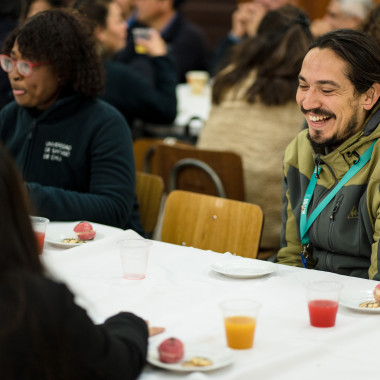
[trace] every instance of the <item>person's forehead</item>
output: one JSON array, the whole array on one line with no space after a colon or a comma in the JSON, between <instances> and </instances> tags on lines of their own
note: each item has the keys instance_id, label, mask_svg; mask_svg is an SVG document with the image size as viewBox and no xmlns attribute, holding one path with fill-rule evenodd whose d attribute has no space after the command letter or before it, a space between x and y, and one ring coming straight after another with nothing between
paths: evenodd
<instances>
[{"instance_id":1,"label":"person's forehead","mask_svg":"<svg viewBox=\"0 0 380 380\"><path fill-rule=\"evenodd\" d=\"M348 81L347 74L347 63L331 49L327 48L319 49L321 48L314 48L307 53L304 59L301 70L300 75L310 82L327 81L333 81L341 83Z\"/></svg>"}]
</instances>

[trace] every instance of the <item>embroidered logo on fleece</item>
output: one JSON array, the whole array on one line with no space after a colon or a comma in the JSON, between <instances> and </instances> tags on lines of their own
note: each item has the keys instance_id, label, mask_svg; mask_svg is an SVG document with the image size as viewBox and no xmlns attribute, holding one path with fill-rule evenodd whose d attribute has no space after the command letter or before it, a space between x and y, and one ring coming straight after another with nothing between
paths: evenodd
<instances>
[{"instance_id":1,"label":"embroidered logo on fleece","mask_svg":"<svg viewBox=\"0 0 380 380\"><path fill-rule=\"evenodd\" d=\"M347 217L347 219L358 218L358 212L356 206L352 206L354 207L352 209Z\"/></svg>"},{"instance_id":2,"label":"embroidered logo on fleece","mask_svg":"<svg viewBox=\"0 0 380 380\"><path fill-rule=\"evenodd\" d=\"M62 158L66 158L70 157L72 148L72 145L65 144L60 142L46 141L44 150L43 159L52 161L61 162Z\"/></svg>"}]
</instances>

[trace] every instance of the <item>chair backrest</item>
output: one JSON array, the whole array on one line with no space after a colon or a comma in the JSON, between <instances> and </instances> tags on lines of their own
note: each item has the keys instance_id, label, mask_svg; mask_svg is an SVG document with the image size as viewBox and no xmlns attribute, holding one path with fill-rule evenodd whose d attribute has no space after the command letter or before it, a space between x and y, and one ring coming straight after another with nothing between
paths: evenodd
<instances>
[{"instance_id":1,"label":"chair backrest","mask_svg":"<svg viewBox=\"0 0 380 380\"><path fill-rule=\"evenodd\" d=\"M256 258L260 242L264 216L260 207L256 205L239 201L179 190L175 190L168 195L165 205L161 234L161 240L165 242L193 247L222 253L229 252L243 257Z\"/></svg>"},{"instance_id":2,"label":"chair backrest","mask_svg":"<svg viewBox=\"0 0 380 380\"><path fill-rule=\"evenodd\" d=\"M152 162L152 173L158 174L163 178L165 186L165 191L168 193L174 189L184 190L211 195L215 195L232 199L245 201L242 161L240 156L236 153L224 151L217 151L189 148L185 146L174 145L158 144L156 148L155 156Z\"/></svg>"},{"instance_id":3,"label":"chair backrest","mask_svg":"<svg viewBox=\"0 0 380 380\"><path fill-rule=\"evenodd\" d=\"M189 143L177 140L176 138L169 137L167 138L139 138L134 141L133 144L135 163L136 170L145 172L150 174L151 170L151 164L154 154L155 156L156 145L159 144L177 145L182 146L186 146L194 148L194 145Z\"/></svg>"},{"instance_id":4,"label":"chair backrest","mask_svg":"<svg viewBox=\"0 0 380 380\"><path fill-rule=\"evenodd\" d=\"M136 171L136 191L141 221L144 229L148 236L151 236L156 226L160 210L164 186L162 178L156 175Z\"/></svg>"}]
</instances>

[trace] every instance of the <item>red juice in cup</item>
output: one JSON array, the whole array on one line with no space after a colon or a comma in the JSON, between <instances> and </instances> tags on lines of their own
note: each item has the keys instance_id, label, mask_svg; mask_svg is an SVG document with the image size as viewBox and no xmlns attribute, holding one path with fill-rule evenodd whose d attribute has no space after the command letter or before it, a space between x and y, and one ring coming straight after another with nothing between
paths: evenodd
<instances>
[{"instance_id":1,"label":"red juice in cup","mask_svg":"<svg viewBox=\"0 0 380 380\"><path fill-rule=\"evenodd\" d=\"M36 238L38 243L39 253L40 254L42 254L43 250L45 237L45 233L40 232L36 231L35 232Z\"/></svg>"},{"instance_id":2,"label":"red juice in cup","mask_svg":"<svg viewBox=\"0 0 380 380\"><path fill-rule=\"evenodd\" d=\"M335 324L336 316L338 308L338 302L330 300L326 300L320 299L322 300L315 300L309 301L308 305L309 311L310 320L310 324L315 327L333 327Z\"/></svg>"},{"instance_id":3,"label":"red juice in cup","mask_svg":"<svg viewBox=\"0 0 380 380\"><path fill-rule=\"evenodd\" d=\"M49 223L49 219L42 217L36 216L32 216L30 217L31 219L32 225L38 244L39 251L37 252L42 255L44 244L45 236L47 224Z\"/></svg>"}]
</instances>

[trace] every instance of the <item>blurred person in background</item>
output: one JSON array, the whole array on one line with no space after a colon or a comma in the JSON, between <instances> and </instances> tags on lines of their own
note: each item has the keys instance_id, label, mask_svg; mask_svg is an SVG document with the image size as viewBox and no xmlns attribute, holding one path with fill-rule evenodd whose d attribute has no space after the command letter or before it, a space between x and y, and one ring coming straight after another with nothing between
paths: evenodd
<instances>
[{"instance_id":1,"label":"blurred person in background","mask_svg":"<svg viewBox=\"0 0 380 380\"><path fill-rule=\"evenodd\" d=\"M231 48L242 41L246 38L253 37L257 34L257 30L261 21L268 11L278 9L284 5L289 4L296 6L298 5L298 0L238 0L238 4L236 9L232 15L232 26L229 34L220 41L211 60L210 69L211 74L214 75L221 69L227 65L230 61Z\"/></svg>"},{"instance_id":2,"label":"blurred person in background","mask_svg":"<svg viewBox=\"0 0 380 380\"><path fill-rule=\"evenodd\" d=\"M69 2L68 0L23 0L23 7L20 20L21 23L25 22L29 18L39 12L55 8L63 8L68 6Z\"/></svg>"},{"instance_id":3,"label":"blurred person in background","mask_svg":"<svg viewBox=\"0 0 380 380\"><path fill-rule=\"evenodd\" d=\"M179 82L186 82L185 73L191 70L206 70L208 67L208 50L204 35L200 28L186 19L180 10L180 7L186 0L134 0L135 11L134 14L134 19L129 21L130 29L143 26L153 28L160 32L168 47L168 51L174 58L177 68ZM142 57L135 52L134 42L132 33L128 33L128 37L127 48L118 54L117 59L132 65L138 70L137 64L134 64L134 60L138 59L140 61ZM155 80L154 75L152 80Z\"/></svg>"},{"instance_id":4,"label":"blurred person in background","mask_svg":"<svg viewBox=\"0 0 380 380\"><path fill-rule=\"evenodd\" d=\"M21 11L21 0L13 0L11 1L7 1L2 3L0 9L0 53L2 53L2 50L5 39L10 32L17 26L20 17ZM0 109L6 104L13 100L12 93L7 74L0 70Z\"/></svg>"},{"instance_id":5,"label":"blurred person in background","mask_svg":"<svg viewBox=\"0 0 380 380\"><path fill-rule=\"evenodd\" d=\"M15 99L0 111L0 139L11 153L22 173L25 185L37 214L52 220L70 221L87 220L126 229L131 228L143 235L136 198L135 166L130 128L121 114L112 106L96 98L103 90L104 79L102 62L96 50L96 42L86 21L69 10L55 9L38 13L12 32L6 40L0 61L2 69L7 72Z\"/></svg>"},{"instance_id":6,"label":"blurred person in background","mask_svg":"<svg viewBox=\"0 0 380 380\"><path fill-rule=\"evenodd\" d=\"M275 10L268 11L259 26L256 36L246 39L235 48L231 63L215 77L212 92L212 105L209 118L202 130L197 144L198 148L231 151L238 153L242 157L244 174L246 201L257 204L263 209L265 221L260 249L274 254L280 246L281 219L282 165L283 154L287 145L302 128L303 116L298 108L295 98L298 82L298 76L303 58L312 39L309 27L309 21L305 13L293 5L287 5Z\"/></svg>"},{"instance_id":7,"label":"blurred person in background","mask_svg":"<svg viewBox=\"0 0 380 380\"><path fill-rule=\"evenodd\" d=\"M314 37L318 37L330 31L344 28L355 29L359 29L362 23L374 5L375 4L374 0L331 0L328 5L327 11L323 18L314 20L311 25L311 30Z\"/></svg>"},{"instance_id":8,"label":"blurred person in background","mask_svg":"<svg viewBox=\"0 0 380 380\"><path fill-rule=\"evenodd\" d=\"M85 310L75 304L74 296L64 284L53 281L39 260L37 243L30 219L30 210L26 192L19 174L9 155L0 143L0 237L2 244L0 255L0 371L2 379L59 380L87 380L114 379L132 380L137 378L145 365L148 341L148 329L144 320L129 312L122 312L108 318L103 324L95 325L88 316ZM150 336L161 330L153 327L149 329Z\"/></svg>"},{"instance_id":9,"label":"blurred person in background","mask_svg":"<svg viewBox=\"0 0 380 380\"><path fill-rule=\"evenodd\" d=\"M123 18L126 20L131 16L133 9L133 0L115 0L115 1L120 7L122 11Z\"/></svg>"},{"instance_id":10,"label":"blurred person in background","mask_svg":"<svg viewBox=\"0 0 380 380\"><path fill-rule=\"evenodd\" d=\"M380 48L380 3L373 8L364 21L361 28L363 32L364 32L372 37L379 46L379 50Z\"/></svg>"},{"instance_id":11,"label":"blurred person in background","mask_svg":"<svg viewBox=\"0 0 380 380\"><path fill-rule=\"evenodd\" d=\"M84 0L77 9L92 23L94 34L98 43L105 70L105 92L100 96L106 101L116 107L126 118L134 133L139 133L133 128L136 120L159 124L172 123L175 119L177 110L176 93L176 74L174 61L167 53L167 46L157 31L153 31L149 40L144 39L138 42L147 49L157 80L156 86L152 86L143 76L137 73L126 64L113 61L114 54L123 49L126 45L127 25L123 17L121 8L116 1L108 0Z\"/></svg>"}]
</instances>

